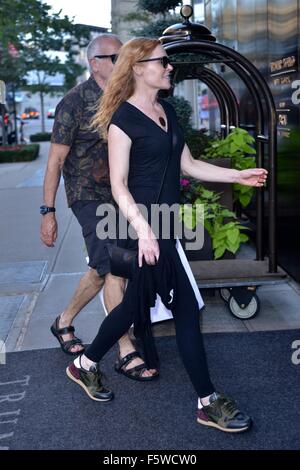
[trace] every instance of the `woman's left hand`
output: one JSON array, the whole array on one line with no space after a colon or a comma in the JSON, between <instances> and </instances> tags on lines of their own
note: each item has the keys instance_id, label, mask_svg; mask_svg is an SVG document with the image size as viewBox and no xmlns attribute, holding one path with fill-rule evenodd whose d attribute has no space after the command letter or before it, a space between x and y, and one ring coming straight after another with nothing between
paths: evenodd
<instances>
[{"instance_id":1,"label":"woman's left hand","mask_svg":"<svg viewBox=\"0 0 300 470\"><path fill-rule=\"evenodd\" d=\"M268 171L262 168L251 168L253 169L248 169L239 171L238 180L237 178L237 183L244 185L257 187L261 187L265 184L267 177Z\"/></svg>"}]
</instances>

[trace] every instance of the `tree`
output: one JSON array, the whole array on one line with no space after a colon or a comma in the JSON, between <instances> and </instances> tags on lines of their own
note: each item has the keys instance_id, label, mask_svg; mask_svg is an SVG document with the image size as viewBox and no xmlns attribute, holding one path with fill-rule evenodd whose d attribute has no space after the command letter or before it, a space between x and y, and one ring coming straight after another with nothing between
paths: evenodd
<instances>
[{"instance_id":1,"label":"tree","mask_svg":"<svg viewBox=\"0 0 300 470\"><path fill-rule=\"evenodd\" d=\"M181 1L177 0L159 0L161 1L153 0L139 0L138 3L138 7L144 10L146 10L152 13L157 14L161 14L165 15L172 9L174 10L178 5L182 3Z\"/></svg>"},{"instance_id":2,"label":"tree","mask_svg":"<svg viewBox=\"0 0 300 470\"><path fill-rule=\"evenodd\" d=\"M181 22L182 18L174 12L175 7L182 4L182 1L174 0L164 0L160 1L152 0L138 0L138 11L129 13L124 18L129 22L134 21L135 23L139 22L141 26L138 31L134 30L132 34L147 37L160 37L165 29L172 24L177 22Z\"/></svg>"},{"instance_id":3,"label":"tree","mask_svg":"<svg viewBox=\"0 0 300 470\"><path fill-rule=\"evenodd\" d=\"M77 76L82 72L83 68L75 62L75 58L81 46L87 46L90 34L88 28L76 25L67 16L60 18L59 13L50 14L51 7L40 0L1 0L0 9L0 78L11 84L15 88L23 85L33 93L39 93L41 101L42 132L45 128L43 98L45 93L54 92L49 79L59 73L64 77L64 84L62 88L73 86ZM28 72L35 75L36 79L34 84L30 83ZM61 61L61 53L65 53L65 60Z\"/></svg>"},{"instance_id":4,"label":"tree","mask_svg":"<svg viewBox=\"0 0 300 470\"><path fill-rule=\"evenodd\" d=\"M41 105L42 127L42 132L45 132L44 94L56 91L65 91L75 85L76 79L85 69L75 62L75 58L79 51L79 45L87 45L90 33L88 29L83 27L74 25L66 16L62 19L56 14L51 16L47 15L42 19L40 30L33 34L30 42L30 46L26 48L25 55L27 64L27 71L32 72L32 76L36 78L35 83L27 84L25 88L33 93L39 93ZM64 82L60 89L51 85L51 78L59 73L63 76ZM64 53L65 56L63 60L57 53Z\"/></svg>"},{"instance_id":5,"label":"tree","mask_svg":"<svg viewBox=\"0 0 300 470\"><path fill-rule=\"evenodd\" d=\"M172 24L176 23L177 21L180 22L180 18L174 15L169 15L158 19L154 22L149 23L139 30L139 34L140 36L157 38L161 37L164 30Z\"/></svg>"}]
</instances>

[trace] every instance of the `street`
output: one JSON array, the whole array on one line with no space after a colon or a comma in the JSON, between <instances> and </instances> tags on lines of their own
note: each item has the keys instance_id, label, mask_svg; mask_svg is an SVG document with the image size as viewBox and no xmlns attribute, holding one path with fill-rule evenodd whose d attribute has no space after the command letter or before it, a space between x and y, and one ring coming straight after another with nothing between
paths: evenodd
<instances>
[{"instance_id":1,"label":"street","mask_svg":"<svg viewBox=\"0 0 300 470\"><path fill-rule=\"evenodd\" d=\"M27 119L22 122L24 122L23 129L23 134L26 141L29 142L30 135L42 132L42 125L41 118L37 119ZM45 121L45 128L46 132L51 132L53 127L54 119L48 119L46 116ZM19 142L20 140L20 127L18 128L19 136Z\"/></svg>"}]
</instances>

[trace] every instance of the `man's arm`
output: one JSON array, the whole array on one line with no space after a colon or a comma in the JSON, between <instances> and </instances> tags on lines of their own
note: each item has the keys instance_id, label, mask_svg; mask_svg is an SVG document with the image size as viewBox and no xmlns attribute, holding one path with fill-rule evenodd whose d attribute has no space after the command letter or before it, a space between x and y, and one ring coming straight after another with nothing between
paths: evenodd
<instances>
[{"instance_id":1,"label":"man's arm","mask_svg":"<svg viewBox=\"0 0 300 470\"><path fill-rule=\"evenodd\" d=\"M55 201L61 175L62 168L65 160L69 152L70 147L66 145L51 143L48 159L44 182L44 203L46 206L53 207L55 206ZM52 247L57 238L57 223L55 213L51 212L42 216L40 235L42 242L47 246Z\"/></svg>"},{"instance_id":2,"label":"man's arm","mask_svg":"<svg viewBox=\"0 0 300 470\"><path fill-rule=\"evenodd\" d=\"M244 185L260 187L264 185L268 171L262 168L256 168L239 171L240 170L219 167L199 160L195 160L192 156L187 145L185 144L181 157L181 170L184 175L203 181L212 182L235 183L243 184Z\"/></svg>"}]
</instances>

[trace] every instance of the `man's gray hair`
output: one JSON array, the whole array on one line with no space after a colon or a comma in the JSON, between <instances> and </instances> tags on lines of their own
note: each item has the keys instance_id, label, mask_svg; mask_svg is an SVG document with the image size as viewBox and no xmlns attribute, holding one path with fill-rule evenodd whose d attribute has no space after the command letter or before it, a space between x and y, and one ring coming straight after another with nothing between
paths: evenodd
<instances>
[{"instance_id":1,"label":"man's gray hair","mask_svg":"<svg viewBox=\"0 0 300 470\"><path fill-rule=\"evenodd\" d=\"M105 33L96 37L88 44L87 49L87 57L88 61L92 59L95 55L100 53L101 49L101 45L104 41L112 39L117 41L121 43L121 42L118 36L114 34Z\"/></svg>"}]
</instances>

